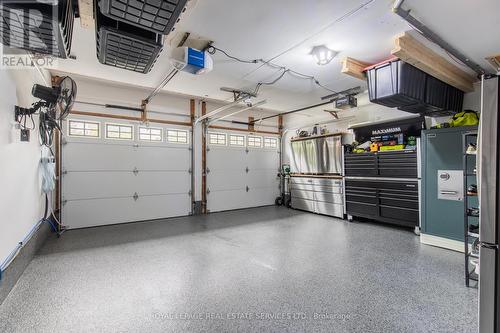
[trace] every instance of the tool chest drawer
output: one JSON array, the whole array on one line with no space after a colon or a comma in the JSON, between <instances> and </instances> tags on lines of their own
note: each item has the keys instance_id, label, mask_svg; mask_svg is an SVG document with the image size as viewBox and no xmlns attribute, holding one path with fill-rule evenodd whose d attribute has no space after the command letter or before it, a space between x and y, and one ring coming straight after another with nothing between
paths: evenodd
<instances>
[{"instance_id":1,"label":"tool chest drawer","mask_svg":"<svg viewBox=\"0 0 500 333\"><path fill-rule=\"evenodd\" d=\"M366 177L388 177L411 178L417 177L418 173L418 164L417 151L413 150L402 150L400 151L389 151L369 153L348 153L344 155L345 173L346 176Z\"/></svg>"},{"instance_id":2,"label":"tool chest drawer","mask_svg":"<svg viewBox=\"0 0 500 333\"><path fill-rule=\"evenodd\" d=\"M344 155L344 172L346 176L377 176L377 159L376 154L370 153L351 153Z\"/></svg>"},{"instance_id":3,"label":"tool chest drawer","mask_svg":"<svg viewBox=\"0 0 500 333\"><path fill-rule=\"evenodd\" d=\"M403 151L393 152L387 151L389 152L381 152L377 153L378 163L378 175L382 177L417 177L418 168L417 163L417 155L416 151Z\"/></svg>"},{"instance_id":4,"label":"tool chest drawer","mask_svg":"<svg viewBox=\"0 0 500 333\"><path fill-rule=\"evenodd\" d=\"M419 222L419 185L418 180L391 180L369 179L345 179L345 186L346 210L348 215L364 217L385 222L406 226L418 226Z\"/></svg>"},{"instance_id":5,"label":"tool chest drawer","mask_svg":"<svg viewBox=\"0 0 500 333\"><path fill-rule=\"evenodd\" d=\"M292 176L290 182L291 202L291 206L296 209L310 211L315 213L339 217L343 218L344 214L343 180L338 178L325 178L297 176Z\"/></svg>"}]
</instances>

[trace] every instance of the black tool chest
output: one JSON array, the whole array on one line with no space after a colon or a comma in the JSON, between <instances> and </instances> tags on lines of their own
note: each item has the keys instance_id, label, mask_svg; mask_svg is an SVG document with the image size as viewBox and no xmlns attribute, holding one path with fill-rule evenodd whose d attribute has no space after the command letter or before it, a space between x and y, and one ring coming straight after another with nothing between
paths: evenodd
<instances>
[{"instance_id":1,"label":"black tool chest","mask_svg":"<svg viewBox=\"0 0 500 333\"><path fill-rule=\"evenodd\" d=\"M414 150L401 150L399 151L392 151L369 153L353 153L345 154L345 176L368 177L389 177L412 178L417 178L417 152Z\"/></svg>"},{"instance_id":2,"label":"black tool chest","mask_svg":"<svg viewBox=\"0 0 500 333\"><path fill-rule=\"evenodd\" d=\"M415 227L419 225L419 192L417 152L413 150L403 150L399 151L393 151L370 153L357 153L345 154L345 193L346 211L348 215L362 217L384 222L410 227Z\"/></svg>"},{"instance_id":3,"label":"black tool chest","mask_svg":"<svg viewBox=\"0 0 500 333\"><path fill-rule=\"evenodd\" d=\"M381 221L411 227L419 226L419 197L418 180L379 180L357 179L345 179L346 210L348 215L363 217Z\"/></svg>"}]
</instances>

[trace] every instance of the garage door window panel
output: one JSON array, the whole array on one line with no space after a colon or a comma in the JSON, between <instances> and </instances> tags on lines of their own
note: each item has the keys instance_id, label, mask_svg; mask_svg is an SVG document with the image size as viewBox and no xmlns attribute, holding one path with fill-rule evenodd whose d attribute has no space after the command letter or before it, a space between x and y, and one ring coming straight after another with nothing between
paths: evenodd
<instances>
[{"instance_id":1,"label":"garage door window panel","mask_svg":"<svg viewBox=\"0 0 500 333\"><path fill-rule=\"evenodd\" d=\"M140 127L139 128L139 140L144 141L158 142L162 142L163 138L163 130L160 128Z\"/></svg>"},{"instance_id":2,"label":"garage door window panel","mask_svg":"<svg viewBox=\"0 0 500 333\"><path fill-rule=\"evenodd\" d=\"M226 134L222 133L210 132L208 134L208 141L210 145L215 145L226 146L227 144L227 138Z\"/></svg>"},{"instance_id":3,"label":"garage door window panel","mask_svg":"<svg viewBox=\"0 0 500 333\"><path fill-rule=\"evenodd\" d=\"M262 146L263 138L259 136L248 136L247 139L247 146L251 148L262 148Z\"/></svg>"},{"instance_id":4,"label":"garage door window panel","mask_svg":"<svg viewBox=\"0 0 500 333\"><path fill-rule=\"evenodd\" d=\"M277 138L267 137L265 137L264 140L264 148L271 149L277 149L278 143L278 142Z\"/></svg>"},{"instance_id":5,"label":"garage door window panel","mask_svg":"<svg viewBox=\"0 0 500 333\"><path fill-rule=\"evenodd\" d=\"M241 147L245 147L245 136L243 135L239 135L231 134L229 137L229 144L230 146Z\"/></svg>"},{"instance_id":6,"label":"garage door window panel","mask_svg":"<svg viewBox=\"0 0 500 333\"><path fill-rule=\"evenodd\" d=\"M133 125L113 124L106 124L106 139L127 140L133 140Z\"/></svg>"},{"instance_id":7,"label":"garage door window panel","mask_svg":"<svg viewBox=\"0 0 500 333\"><path fill-rule=\"evenodd\" d=\"M167 129L166 138L167 142L171 143L188 144L188 131L183 130Z\"/></svg>"},{"instance_id":8,"label":"garage door window panel","mask_svg":"<svg viewBox=\"0 0 500 333\"><path fill-rule=\"evenodd\" d=\"M68 120L68 136L80 137L99 138L100 136L100 124L96 122L92 122L76 120Z\"/></svg>"}]
</instances>

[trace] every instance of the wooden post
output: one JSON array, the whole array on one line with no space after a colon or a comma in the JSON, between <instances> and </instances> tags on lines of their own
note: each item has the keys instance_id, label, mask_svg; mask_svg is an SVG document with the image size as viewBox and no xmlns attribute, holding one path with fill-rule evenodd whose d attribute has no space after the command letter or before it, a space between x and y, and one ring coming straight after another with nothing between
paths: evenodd
<instances>
[{"instance_id":1,"label":"wooden post","mask_svg":"<svg viewBox=\"0 0 500 333\"><path fill-rule=\"evenodd\" d=\"M253 131L255 130L254 121L254 117L249 117L248 120L248 129L249 131Z\"/></svg>"},{"instance_id":2,"label":"wooden post","mask_svg":"<svg viewBox=\"0 0 500 333\"><path fill-rule=\"evenodd\" d=\"M142 114L141 117L142 122L146 122L148 118L147 115L147 106L148 102L146 100L142 100L141 103Z\"/></svg>"},{"instance_id":3,"label":"wooden post","mask_svg":"<svg viewBox=\"0 0 500 333\"><path fill-rule=\"evenodd\" d=\"M202 213L205 214L207 213L207 166L206 159L207 145L206 138L205 134L206 134L205 130L206 124L204 120L202 123L202 189L201 187L202 195ZM201 105L201 113L203 117L206 113L206 103L204 100Z\"/></svg>"},{"instance_id":4,"label":"wooden post","mask_svg":"<svg viewBox=\"0 0 500 333\"><path fill-rule=\"evenodd\" d=\"M190 118L192 126L194 125L195 115L195 101L196 100L192 99L190 101Z\"/></svg>"},{"instance_id":5,"label":"wooden post","mask_svg":"<svg viewBox=\"0 0 500 333\"><path fill-rule=\"evenodd\" d=\"M192 214L196 213L195 212L195 191L196 193L195 183L196 179L195 174L195 138L194 134L195 126L194 127L195 121L195 100L190 98L190 115L191 131L190 138L191 168L190 166L191 172L191 210Z\"/></svg>"},{"instance_id":6,"label":"wooden post","mask_svg":"<svg viewBox=\"0 0 500 333\"><path fill-rule=\"evenodd\" d=\"M55 202L54 212L57 216L58 220L62 223L61 218L60 206L61 200L60 185L61 187L61 142L60 138L61 134L57 128L54 133L55 159ZM60 229L60 225L58 228Z\"/></svg>"},{"instance_id":7,"label":"wooden post","mask_svg":"<svg viewBox=\"0 0 500 333\"><path fill-rule=\"evenodd\" d=\"M55 187L54 210L55 216L58 220L62 222L61 219L60 205L61 201L61 191L60 193L61 184L61 134L60 130L56 128L53 133L54 137L54 148L55 170ZM58 76L51 76L51 85L56 86L59 82L61 78ZM59 225L58 227L58 231L62 231ZM61 125L62 122L60 120L59 123Z\"/></svg>"}]
</instances>

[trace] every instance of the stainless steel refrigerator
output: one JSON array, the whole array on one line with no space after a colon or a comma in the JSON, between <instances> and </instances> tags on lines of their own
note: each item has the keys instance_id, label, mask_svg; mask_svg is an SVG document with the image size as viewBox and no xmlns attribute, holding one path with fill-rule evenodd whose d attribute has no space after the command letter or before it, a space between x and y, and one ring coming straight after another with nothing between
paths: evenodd
<instances>
[{"instance_id":1,"label":"stainless steel refrigerator","mask_svg":"<svg viewBox=\"0 0 500 333\"><path fill-rule=\"evenodd\" d=\"M499 250L500 230L499 226L500 212L500 194L498 185L500 168L500 147L499 118L500 106L499 102L500 96L500 86L498 77L482 80L481 99L481 108L478 149L479 178L480 226L480 252L479 295L479 333L500 333L500 259Z\"/></svg>"}]
</instances>

